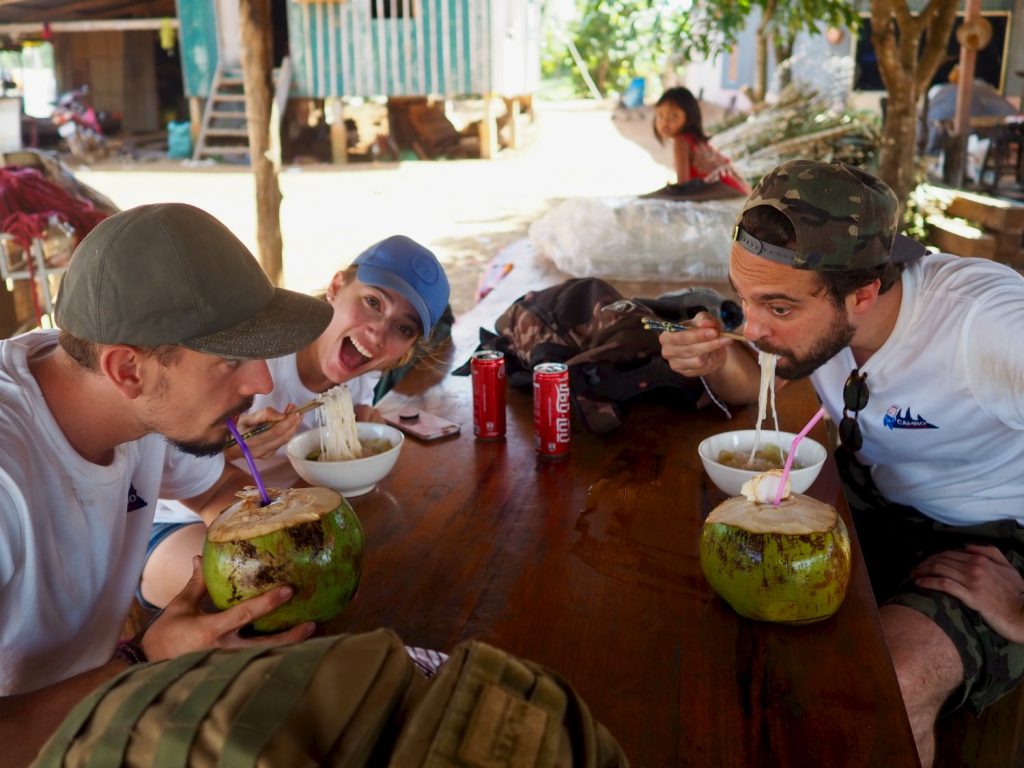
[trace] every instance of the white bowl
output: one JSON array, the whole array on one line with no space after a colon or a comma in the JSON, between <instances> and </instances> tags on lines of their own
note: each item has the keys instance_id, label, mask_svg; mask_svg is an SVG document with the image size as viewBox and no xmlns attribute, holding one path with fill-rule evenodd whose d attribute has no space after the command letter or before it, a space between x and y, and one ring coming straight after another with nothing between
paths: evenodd
<instances>
[{"instance_id":1,"label":"white bowl","mask_svg":"<svg viewBox=\"0 0 1024 768\"><path fill-rule=\"evenodd\" d=\"M723 450L749 453L754 443L756 431L752 429L726 432L704 439L697 449L706 472L716 486L730 496L740 495L742 484L759 473L755 471L735 468L719 463L718 457ZM810 438L804 436L797 447L794 463L802 466L798 469L792 468L788 476L792 492L803 493L810 487L819 474L827 456L825 446ZM759 446L775 444L781 439L783 452L788 454L795 433L762 429Z\"/></svg>"},{"instance_id":2,"label":"white bowl","mask_svg":"<svg viewBox=\"0 0 1024 768\"><path fill-rule=\"evenodd\" d=\"M356 426L360 441L371 439L385 439L391 443L391 448L381 453L363 458L333 462L311 460L306 457L320 446L320 427L300 433L291 439L286 447L287 456L298 475L310 485L335 489L347 498L367 493L392 470L398 458L404 439L403 433L391 426L377 423L358 422Z\"/></svg>"}]
</instances>

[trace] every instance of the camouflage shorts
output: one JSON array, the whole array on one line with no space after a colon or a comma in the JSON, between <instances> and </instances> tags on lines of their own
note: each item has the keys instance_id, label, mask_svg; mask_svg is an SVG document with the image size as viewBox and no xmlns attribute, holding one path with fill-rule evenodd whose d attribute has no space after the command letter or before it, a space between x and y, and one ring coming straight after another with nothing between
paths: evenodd
<instances>
[{"instance_id":1,"label":"camouflage shorts","mask_svg":"<svg viewBox=\"0 0 1024 768\"><path fill-rule=\"evenodd\" d=\"M910 507L887 502L876 489L867 469L840 449L835 453L846 495L878 604L895 604L907 606L929 617L949 636L958 649L964 668L964 683L951 696L944 709L950 711L964 705L978 713L1017 686L1024 677L1024 645L1009 642L994 631L979 614L951 595L918 587L907 575L915 565L935 553L963 548L969 543L997 546L1016 569L1024 574L1024 529L1011 520L970 527L954 527L935 522Z\"/></svg>"}]
</instances>

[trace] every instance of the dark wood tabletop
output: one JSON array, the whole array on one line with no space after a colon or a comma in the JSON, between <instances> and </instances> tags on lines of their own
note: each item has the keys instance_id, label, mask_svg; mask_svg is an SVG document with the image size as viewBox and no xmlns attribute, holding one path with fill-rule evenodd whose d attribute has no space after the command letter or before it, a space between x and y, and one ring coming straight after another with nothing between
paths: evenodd
<instances>
[{"instance_id":1,"label":"dark wood tabletop","mask_svg":"<svg viewBox=\"0 0 1024 768\"><path fill-rule=\"evenodd\" d=\"M462 423L461 435L428 444L408 438L394 471L371 493L351 500L367 534L363 579L354 603L325 630L344 633L391 626L408 644L446 651L463 639L476 638L552 668L567 678L638 766L917 766L915 749L862 560L831 460L809 493L840 508L854 536L854 568L845 603L832 619L805 626L783 626L740 619L709 587L699 566L698 543L703 518L726 497L705 476L696 452L700 439L725 430L753 427L756 407L736 409L731 420L714 407L693 412L660 395L631 404L621 428L601 437L574 428L569 458L556 463L539 459L534 452L531 392L509 389L507 439L488 443L473 438L470 378L447 375L448 368L461 364L473 342L463 323L452 347L404 379L390 401L410 401L420 408ZM798 432L819 406L805 382L779 393L781 428ZM820 423L811 435L825 441Z\"/></svg>"}]
</instances>

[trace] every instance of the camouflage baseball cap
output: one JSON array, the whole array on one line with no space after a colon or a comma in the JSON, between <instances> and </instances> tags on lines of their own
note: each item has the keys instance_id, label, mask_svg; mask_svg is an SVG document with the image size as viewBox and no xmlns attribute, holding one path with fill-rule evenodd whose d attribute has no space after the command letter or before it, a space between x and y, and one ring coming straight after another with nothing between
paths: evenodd
<instances>
[{"instance_id":1,"label":"camouflage baseball cap","mask_svg":"<svg viewBox=\"0 0 1024 768\"><path fill-rule=\"evenodd\" d=\"M843 271L873 268L889 262L900 263L919 257L926 251L922 244L899 234L899 202L891 188L879 179L859 169L839 162L829 163L807 160L793 160L780 165L761 179L744 205L732 238L751 253L794 268L821 271ZM775 208L791 222L796 235L794 249L761 241L743 229L741 223L747 210L765 205Z\"/></svg>"}]
</instances>

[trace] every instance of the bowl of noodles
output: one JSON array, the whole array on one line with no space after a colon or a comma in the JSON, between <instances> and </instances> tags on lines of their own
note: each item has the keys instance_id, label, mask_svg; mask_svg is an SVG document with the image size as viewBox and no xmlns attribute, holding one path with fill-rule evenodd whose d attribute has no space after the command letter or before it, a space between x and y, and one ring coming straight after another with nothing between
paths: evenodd
<instances>
[{"instance_id":1,"label":"bowl of noodles","mask_svg":"<svg viewBox=\"0 0 1024 768\"><path fill-rule=\"evenodd\" d=\"M320 405L317 411L320 427L295 435L286 446L286 453L297 474L310 485L334 489L346 497L357 496L368 492L391 471L396 462L404 440L402 432L388 425L368 422L357 422L350 392L346 385L338 385L319 395Z\"/></svg>"},{"instance_id":2,"label":"bowl of noodles","mask_svg":"<svg viewBox=\"0 0 1024 768\"><path fill-rule=\"evenodd\" d=\"M783 467L795 434L767 429L760 431L759 440L757 430L750 429L726 432L709 437L701 442L698 448L699 455L705 470L714 484L730 497L740 495L742 485L756 475L769 469ZM827 451L822 444L805 436L798 445L789 477L791 492L804 493L818 476L827 456Z\"/></svg>"},{"instance_id":3,"label":"bowl of noodles","mask_svg":"<svg viewBox=\"0 0 1024 768\"><path fill-rule=\"evenodd\" d=\"M298 475L310 485L331 488L348 497L362 495L372 490L393 468L398 458L405 436L398 430L388 425L368 422L358 422L353 424L359 445L358 456L333 457L330 453L330 435L323 426L298 434L289 441L286 448L287 456Z\"/></svg>"}]
</instances>

